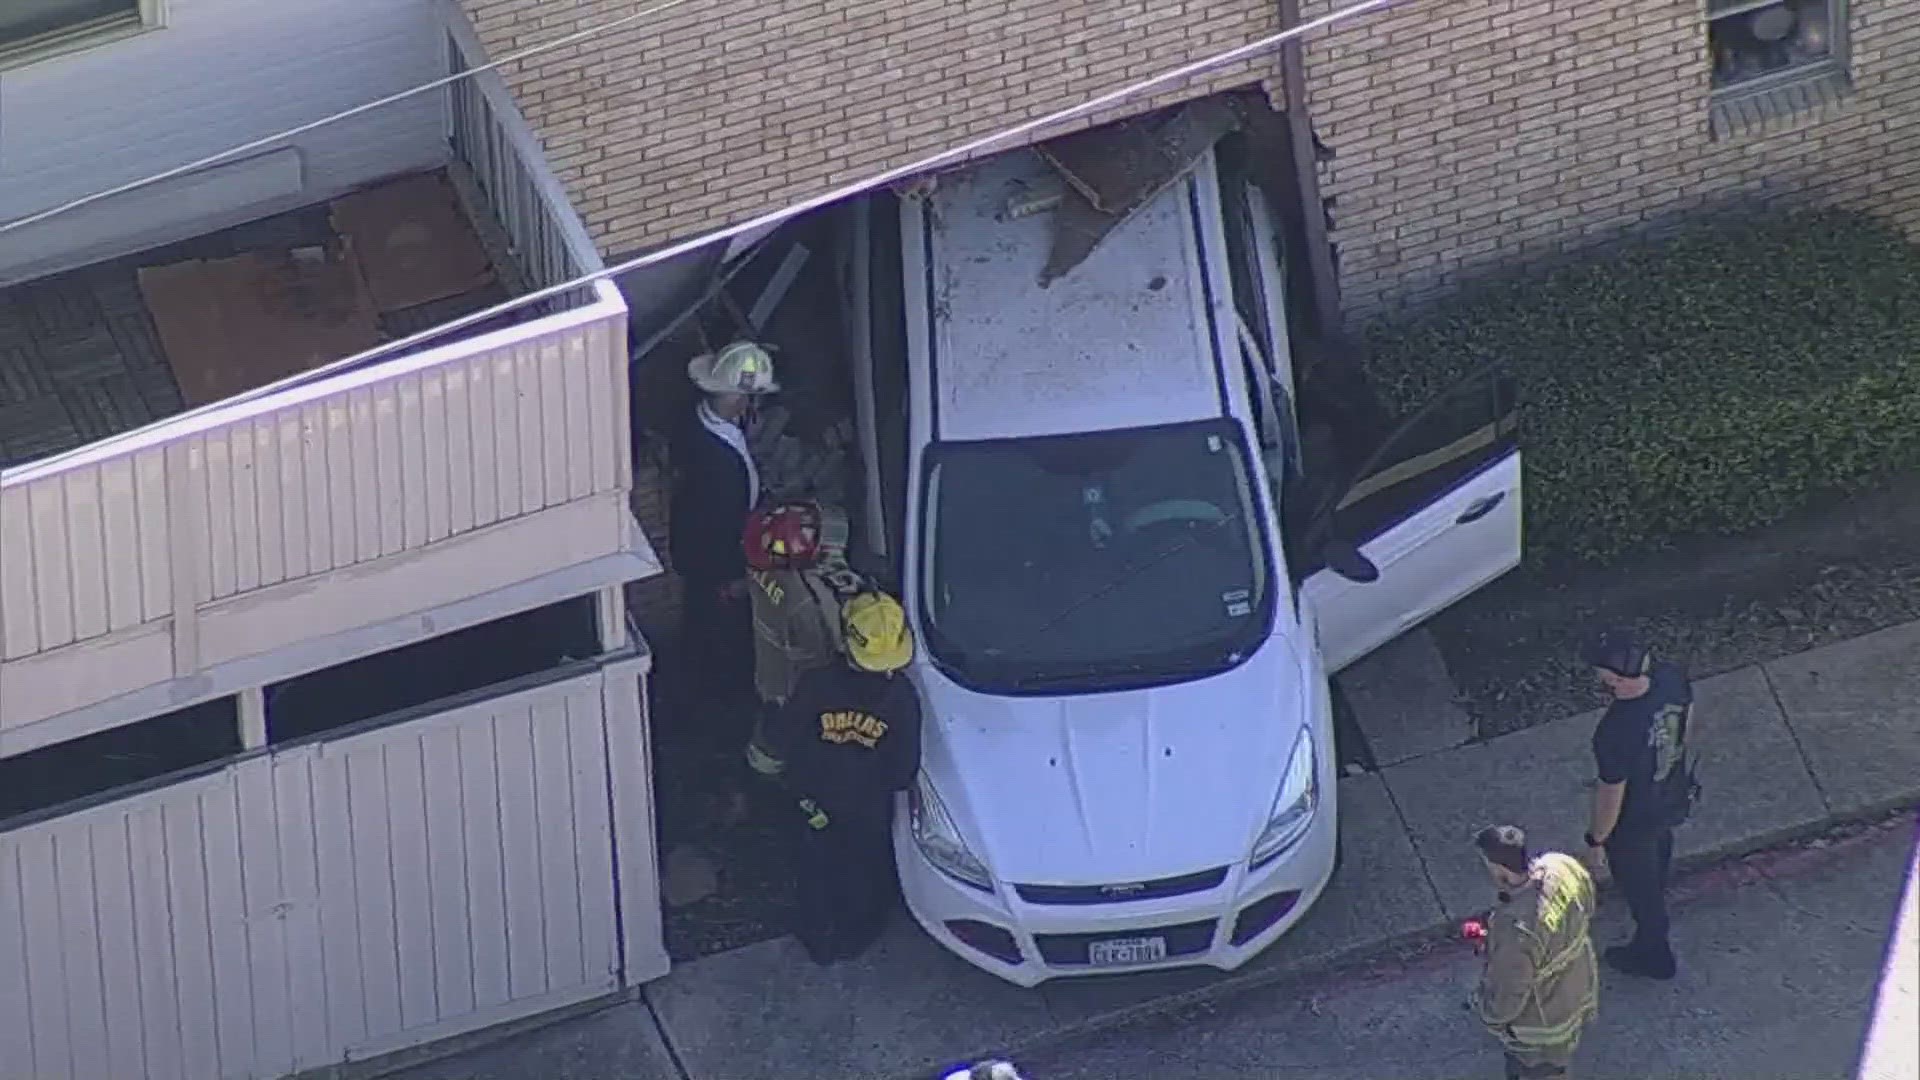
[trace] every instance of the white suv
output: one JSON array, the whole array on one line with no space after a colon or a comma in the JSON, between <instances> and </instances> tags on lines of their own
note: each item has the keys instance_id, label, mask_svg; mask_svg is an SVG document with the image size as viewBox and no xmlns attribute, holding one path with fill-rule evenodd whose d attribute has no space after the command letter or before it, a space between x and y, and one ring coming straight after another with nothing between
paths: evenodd
<instances>
[{"instance_id":1,"label":"white suv","mask_svg":"<svg viewBox=\"0 0 1920 1080\"><path fill-rule=\"evenodd\" d=\"M923 772L896 819L896 849L906 901L925 930L967 961L1023 986L1058 976L1203 964L1231 970L1271 944L1304 914L1330 878L1337 848L1336 775L1328 675L1510 568L1519 561L1520 465L1505 381L1487 375L1397 423L1378 408L1299 387L1318 412L1298 416L1277 235L1262 196L1232 169L1231 148L1202 162L1102 241L1085 261L1043 289L1038 283L1055 228L1048 214L1007 214L1016 197L1048 182L1048 166L1032 151L1014 152L941 179L925 197L870 199L852 208L844 261L868 490L863 539L898 587L922 647L910 672L925 701Z\"/></svg>"}]
</instances>

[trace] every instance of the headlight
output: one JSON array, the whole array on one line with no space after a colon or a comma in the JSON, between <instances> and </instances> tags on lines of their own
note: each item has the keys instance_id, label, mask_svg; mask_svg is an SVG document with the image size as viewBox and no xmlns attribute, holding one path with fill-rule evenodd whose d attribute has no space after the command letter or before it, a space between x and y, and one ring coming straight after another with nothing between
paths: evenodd
<instances>
[{"instance_id":1,"label":"headlight","mask_svg":"<svg viewBox=\"0 0 1920 1080\"><path fill-rule=\"evenodd\" d=\"M972 887L990 892L994 891L993 880L984 865L968 848L925 772L921 771L909 793L910 827L918 848L931 863L945 873Z\"/></svg>"},{"instance_id":2,"label":"headlight","mask_svg":"<svg viewBox=\"0 0 1920 1080\"><path fill-rule=\"evenodd\" d=\"M1316 754L1311 726L1303 726L1292 749L1281 785L1267 822L1254 844L1249 857L1249 865L1256 868L1270 861L1298 842L1310 825L1318 802L1318 787Z\"/></svg>"}]
</instances>

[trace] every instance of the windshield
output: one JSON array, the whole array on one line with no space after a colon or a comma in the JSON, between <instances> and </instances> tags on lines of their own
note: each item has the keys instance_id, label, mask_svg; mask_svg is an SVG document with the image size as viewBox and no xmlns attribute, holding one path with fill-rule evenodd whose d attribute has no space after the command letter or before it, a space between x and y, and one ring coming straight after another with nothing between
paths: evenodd
<instances>
[{"instance_id":1,"label":"windshield","mask_svg":"<svg viewBox=\"0 0 1920 1080\"><path fill-rule=\"evenodd\" d=\"M1239 428L1224 420L1065 436L936 444L928 449L923 521L922 609L930 657L956 680L984 693L1065 693L1120 689L1197 677L1235 665L1264 639L1272 622L1264 529Z\"/></svg>"}]
</instances>

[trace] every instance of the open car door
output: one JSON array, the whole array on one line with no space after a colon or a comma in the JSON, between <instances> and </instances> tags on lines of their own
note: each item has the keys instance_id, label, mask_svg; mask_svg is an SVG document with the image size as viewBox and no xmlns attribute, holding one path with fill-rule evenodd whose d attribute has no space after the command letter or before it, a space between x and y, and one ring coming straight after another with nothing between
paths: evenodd
<instances>
[{"instance_id":1,"label":"open car door","mask_svg":"<svg viewBox=\"0 0 1920 1080\"><path fill-rule=\"evenodd\" d=\"M1457 384L1398 424L1319 515L1323 535L1353 544L1378 576L1369 581L1322 566L1305 579L1301 590L1317 621L1319 645L1330 672L1347 666L1517 565L1521 556L1521 456L1517 438L1516 395L1512 380L1490 369Z\"/></svg>"}]
</instances>

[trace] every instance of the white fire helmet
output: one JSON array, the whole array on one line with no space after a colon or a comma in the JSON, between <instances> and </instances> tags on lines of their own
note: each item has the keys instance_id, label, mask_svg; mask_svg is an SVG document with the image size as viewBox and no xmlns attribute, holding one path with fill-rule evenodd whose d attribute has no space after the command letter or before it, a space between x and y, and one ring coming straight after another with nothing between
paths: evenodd
<instances>
[{"instance_id":1,"label":"white fire helmet","mask_svg":"<svg viewBox=\"0 0 1920 1080\"><path fill-rule=\"evenodd\" d=\"M760 345L742 340L728 345L715 353L703 353L689 360L687 370L689 378L700 389L708 393L754 396L776 392L779 388L775 380L773 362L767 350Z\"/></svg>"}]
</instances>

